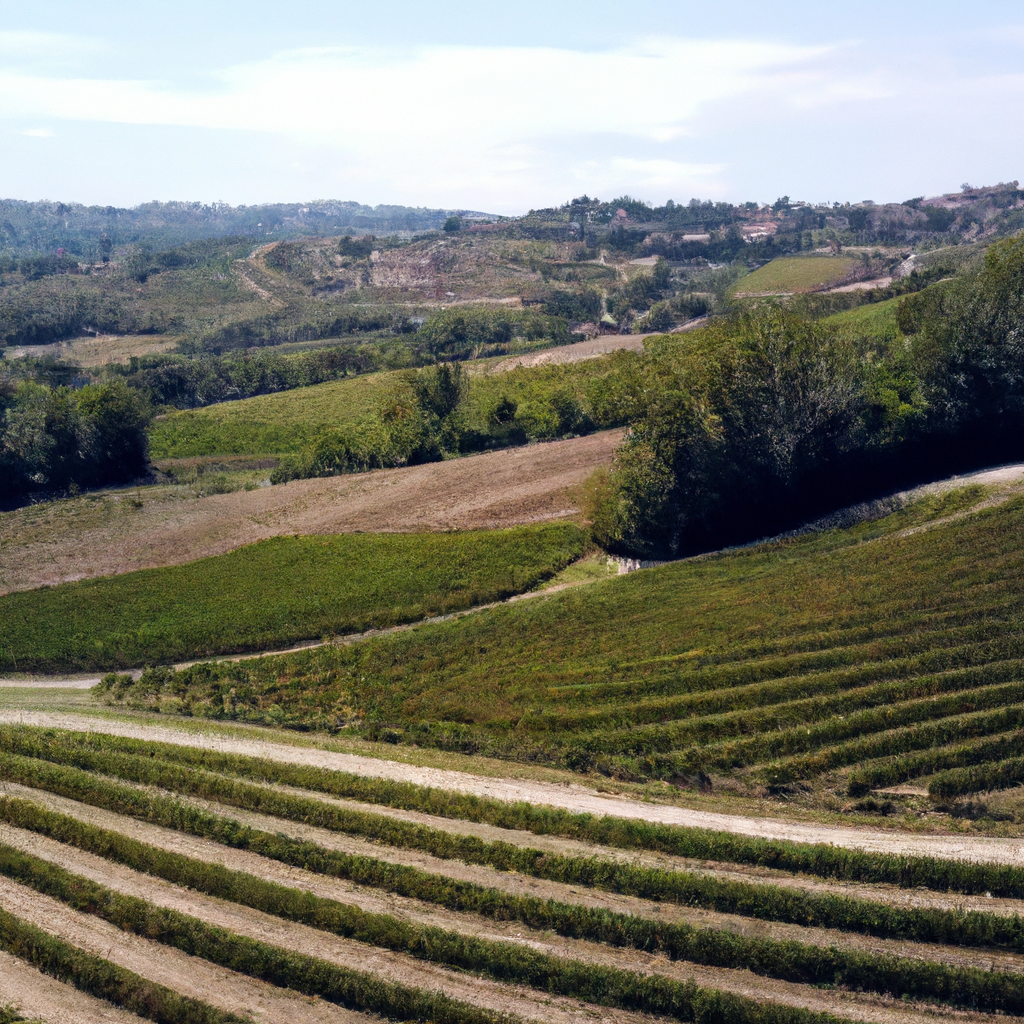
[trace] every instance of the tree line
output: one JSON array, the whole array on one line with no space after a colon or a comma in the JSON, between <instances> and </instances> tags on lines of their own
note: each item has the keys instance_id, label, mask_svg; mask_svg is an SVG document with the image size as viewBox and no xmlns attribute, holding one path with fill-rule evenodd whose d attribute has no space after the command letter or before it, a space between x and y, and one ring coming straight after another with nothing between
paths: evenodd
<instances>
[{"instance_id":1,"label":"tree line","mask_svg":"<svg viewBox=\"0 0 1024 1024\"><path fill-rule=\"evenodd\" d=\"M611 548L647 555L677 555L748 540L794 526L839 505L946 472L1019 454L1024 415L1024 237L994 244L980 269L901 299L898 318L902 335L889 345L854 341L771 303L715 322L685 345L656 343L641 360L630 431L608 476L594 487L591 509L596 537Z\"/></svg>"}]
</instances>

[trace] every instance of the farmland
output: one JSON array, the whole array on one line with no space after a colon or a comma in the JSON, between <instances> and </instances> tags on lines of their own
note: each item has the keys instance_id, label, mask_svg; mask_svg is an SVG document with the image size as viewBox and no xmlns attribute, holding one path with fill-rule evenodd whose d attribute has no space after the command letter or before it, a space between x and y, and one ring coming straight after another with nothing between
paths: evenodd
<instances>
[{"instance_id":1,"label":"farmland","mask_svg":"<svg viewBox=\"0 0 1024 1024\"><path fill-rule=\"evenodd\" d=\"M184 564L7 595L0 599L0 665L4 671L51 671L123 668L240 651L265 649L331 634L359 632L456 610L528 590L581 554L584 538L576 525L559 524L489 533L371 535L352 534L330 537L278 537L225 554Z\"/></svg>"},{"instance_id":2,"label":"farmland","mask_svg":"<svg viewBox=\"0 0 1024 1024\"><path fill-rule=\"evenodd\" d=\"M267 1005L300 1021L356 1020L363 1013L397 1019L483 1022L612 1020L630 1024L646 1019L822 1023L829 1019L921 1023L956 1007L978 1022L1021 1013L1021 867L808 845L659 823L658 805L604 800L626 817L574 813L575 793L560 784L533 782L531 803L468 794L474 776L429 771L434 788L411 781L418 773L385 760L353 772L354 760L320 741L299 746L213 730L159 729L151 739L125 723L79 716L58 729L43 722L0 727L0 814L1 972L26 959L76 989L66 999L84 1022L102 999L165 1021L223 1021Z\"/></svg>"},{"instance_id":3,"label":"farmland","mask_svg":"<svg viewBox=\"0 0 1024 1024\"><path fill-rule=\"evenodd\" d=\"M661 780L745 801L770 790L808 807L836 813L851 800L868 798L860 809L917 822L931 795L955 799L1017 784L1022 761L1020 652L1015 633L1024 502L1007 483L965 486L921 499L880 520L675 564L398 636L383 637L343 650L317 650L210 671L178 673L163 699L140 685L154 703L186 701L191 714L223 717L223 694L231 689L233 718L261 722L270 704L281 707L282 723L298 726L339 698L365 711L367 736L385 729L404 742L555 765L626 780ZM1018 796L1012 789L971 814L1016 821ZM915 789L911 796L883 795L876 804L869 791L899 785Z\"/></svg>"},{"instance_id":4,"label":"farmland","mask_svg":"<svg viewBox=\"0 0 1024 1024\"><path fill-rule=\"evenodd\" d=\"M757 295L788 294L808 291L838 283L857 268L858 262L850 257L830 256L779 257L742 278L734 289L736 296Z\"/></svg>"}]
</instances>

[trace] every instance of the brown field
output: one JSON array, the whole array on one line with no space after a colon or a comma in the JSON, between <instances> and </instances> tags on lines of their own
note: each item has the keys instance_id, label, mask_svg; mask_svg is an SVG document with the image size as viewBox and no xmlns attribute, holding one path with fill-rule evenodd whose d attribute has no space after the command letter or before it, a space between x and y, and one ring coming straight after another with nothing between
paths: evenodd
<instances>
[{"instance_id":1,"label":"brown field","mask_svg":"<svg viewBox=\"0 0 1024 1024\"><path fill-rule=\"evenodd\" d=\"M569 517L579 513L573 491L597 468L608 464L623 432L611 430L584 437L511 449L439 463L321 479L294 481L288 484L196 498L184 487L159 487L101 492L0 513L0 593L144 568L184 563L277 535L359 532L408 532L459 529L490 529Z\"/></svg>"}]
</instances>

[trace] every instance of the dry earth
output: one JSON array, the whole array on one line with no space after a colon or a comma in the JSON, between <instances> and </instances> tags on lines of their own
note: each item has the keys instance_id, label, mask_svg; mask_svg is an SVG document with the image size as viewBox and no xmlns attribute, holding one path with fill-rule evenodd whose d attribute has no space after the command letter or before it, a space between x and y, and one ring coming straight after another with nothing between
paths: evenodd
<instances>
[{"instance_id":1,"label":"dry earth","mask_svg":"<svg viewBox=\"0 0 1024 1024\"><path fill-rule=\"evenodd\" d=\"M311 480L200 498L184 497L180 488L158 488L127 492L113 492L32 506L0 515L0 593L150 567L184 563L277 535L358 532L407 532L458 529L490 529L563 518L578 514L573 490L597 468L609 463L623 431L610 430L579 438L515 448L426 465Z\"/></svg>"},{"instance_id":2,"label":"dry earth","mask_svg":"<svg viewBox=\"0 0 1024 1024\"><path fill-rule=\"evenodd\" d=\"M142 1018L79 991L40 972L24 961L0 950L0 1005L7 1003L14 1005L26 1019L43 1021L47 1024L140 1024Z\"/></svg>"},{"instance_id":3,"label":"dry earth","mask_svg":"<svg viewBox=\"0 0 1024 1024\"><path fill-rule=\"evenodd\" d=\"M357 755L219 735L187 733L172 727L147 726L83 716L14 711L0 714L0 721L112 734L262 757L287 763L312 765L374 777L391 779L507 801L548 805L582 813L640 819L664 824L703 828L770 839L829 844L863 851L1024 866L1024 843L1016 839L955 835L948 836L916 835L897 831L812 824L705 811L638 801L627 797L598 793L580 784L557 784L533 780L488 778L457 771L417 766Z\"/></svg>"}]
</instances>

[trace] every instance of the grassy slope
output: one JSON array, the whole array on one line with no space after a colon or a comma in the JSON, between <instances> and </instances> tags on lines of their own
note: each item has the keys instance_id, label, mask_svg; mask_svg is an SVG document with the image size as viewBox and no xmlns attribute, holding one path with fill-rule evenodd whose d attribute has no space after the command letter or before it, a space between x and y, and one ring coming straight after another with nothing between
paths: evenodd
<instances>
[{"instance_id":1,"label":"grassy slope","mask_svg":"<svg viewBox=\"0 0 1024 1024\"><path fill-rule=\"evenodd\" d=\"M370 375L172 414L156 422L151 430L151 455L156 459L222 455L275 455L296 453L317 434L327 429L357 425L373 415L377 403L387 390L400 384L402 371ZM579 363L516 369L508 373L473 374L466 416L470 426L484 427L489 414L501 397L506 396L518 402L520 415L530 412L530 406L544 406L556 390L563 387L580 394L595 387L612 372L613 360L604 358Z\"/></svg>"},{"instance_id":2,"label":"grassy slope","mask_svg":"<svg viewBox=\"0 0 1024 1024\"><path fill-rule=\"evenodd\" d=\"M583 535L574 525L562 524L463 534L377 535L277 538L196 562L13 594L0 598L0 671L94 670L165 662L220 653L280 646L298 640L385 626L508 596L528 589L567 564L582 551Z\"/></svg>"},{"instance_id":3,"label":"grassy slope","mask_svg":"<svg viewBox=\"0 0 1024 1024\"><path fill-rule=\"evenodd\" d=\"M339 699L409 732L410 738L508 756L607 766L640 777L689 770L766 770L786 757L872 736L898 739L899 728L938 721L954 724L942 743L961 742L958 715L992 712L1020 700L1024 652L1013 638L1012 624L1024 609L1019 583L1024 547L1024 501L1019 499L905 536L903 528L953 514L980 500L979 488L967 488L914 506L879 522L667 566L556 595L549 600L495 609L466 620L369 641L350 649L310 652L248 665L231 677L240 716L260 721L268 702L282 702L286 722L305 722ZM194 710L217 709L218 698L197 680ZM981 732L1013 727L1013 722L995 718ZM855 767L859 756L836 763Z\"/></svg>"},{"instance_id":4,"label":"grassy slope","mask_svg":"<svg viewBox=\"0 0 1024 1024\"><path fill-rule=\"evenodd\" d=\"M882 302L860 306L825 318L822 322L833 327L839 332L857 338L885 342L894 340L899 333L896 320L896 313L901 297L896 297Z\"/></svg>"},{"instance_id":5,"label":"grassy slope","mask_svg":"<svg viewBox=\"0 0 1024 1024\"><path fill-rule=\"evenodd\" d=\"M743 278L733 289L736 294L783 293L807 291L839 281L855 267L856 261L847 257L821 256L783 257L774 260Z\"/></svg>"}]
</instances>

